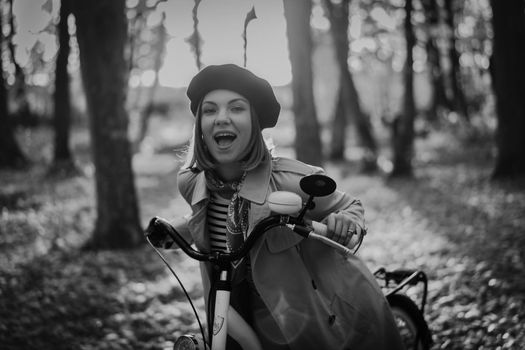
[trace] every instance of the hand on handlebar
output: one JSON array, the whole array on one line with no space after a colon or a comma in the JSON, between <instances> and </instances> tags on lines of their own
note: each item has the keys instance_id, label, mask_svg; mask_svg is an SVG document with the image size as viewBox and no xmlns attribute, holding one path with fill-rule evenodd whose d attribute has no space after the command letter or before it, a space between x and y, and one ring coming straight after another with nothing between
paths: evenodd
<instances>
[{"instance_id":1,"label":"hand on handlebar","mask_svg":"<svg viewBox=\"0 0 525 350\"><path fill-rule=\"evenodd\" d=\"M154 247L159 248L169 248L172 243L169 239L167 230L171 227L167 221L158 217L155 217L151 219L149 224L145 231L145 235L149 240Z\"/></svg>"},{"instance_id":2,"label":"hand on handlebar","mask_svg":"<svg viewBox=\"0 0 525 350\"><path fill-rule=\"evenodd\" d=\"M326 224L327 228L326 236L336 242L348 247L351 241L352 237L356 234L361 233L356 231L361 229L357 226L347 215L343 213L332 213L322 222Z\"/></svg>"},{"instance_id":3,"label":"hand on handlebar","mask_svg":"<svg viewBox=\"0 0 525 350\"><path fill-rule=\"evenodd\" d=\"M359 226L352 222L348 226L351 229L347 229L345 233L340 231L345 228L339 228L338 235L339 240L334 239L335 234L333 228L330 232L328 225L324 223L307 220L306 219L306 223L314 230L312 231L321 236L326 237L333 241L338 243L350 249L353 249L359 246L366 232L359 227ZM337 218L331 218L330 220L328 216L323 222L327 222L332 221L332 224L335 224ZM345 239L341 244L341 239Z\"/></svg>"}]
</instances>

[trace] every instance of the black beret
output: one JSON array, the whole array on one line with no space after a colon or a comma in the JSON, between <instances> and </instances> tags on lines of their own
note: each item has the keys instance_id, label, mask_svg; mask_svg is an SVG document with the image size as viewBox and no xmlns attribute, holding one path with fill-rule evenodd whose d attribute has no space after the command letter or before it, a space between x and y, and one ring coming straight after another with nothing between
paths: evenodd
<instances>
[{"instance_id":1,"label":"black beret","mask_svg":"<svg viewBox=\"0 0 525 350\"><path fill-rule=\"evenodd\" d=\"M249 71L234 64L226 64L222 65L211 65L206 67L196 74L190 82L187 91L187 95L190 100L190 109L195 116L199 104L204 96L211 91L219 89L224 89L233 91L247 98L257 113L261 129L275 126L280 112L280 105L275 96L272 88L268 82Z\"/></svg>"}]
</instances>

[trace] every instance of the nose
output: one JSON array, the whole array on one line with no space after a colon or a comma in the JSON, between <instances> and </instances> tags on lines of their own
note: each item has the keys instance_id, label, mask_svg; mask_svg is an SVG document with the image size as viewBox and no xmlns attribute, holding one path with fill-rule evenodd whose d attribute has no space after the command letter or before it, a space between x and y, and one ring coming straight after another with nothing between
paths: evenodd
<instances>
[{"instance_id":1,"label":"nose","mask_svg":"<svg viewBox=\"0 0 525 350\"><path fill-rule=\"evenodd\" d=\"M218 125L222 125L231 123L231 121L230 117L226 108L221 108L217 114L217 116L215 119L215 124Z\"/></svg>"}]
</instances>

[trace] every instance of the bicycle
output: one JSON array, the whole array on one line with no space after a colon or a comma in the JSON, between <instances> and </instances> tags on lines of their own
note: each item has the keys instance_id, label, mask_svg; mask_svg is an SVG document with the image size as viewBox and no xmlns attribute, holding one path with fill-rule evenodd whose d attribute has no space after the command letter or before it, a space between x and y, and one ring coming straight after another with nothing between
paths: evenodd
<instances>
[{"instance_id":1,"label":"bicycle","mask_svg":"<svg viewBox=\"0 0 525 350\"><path fill-rule=\"evenodd\" d=\"M408 349L421 350L426 350L430 349L432 342L432 338L430 330L424 316L424 309L426 304L428 288L428 280L426 274L420 270L408 270L400 269L391 271L387 271L384 267L380 267L373 274L380 283L389 304L404 343ZM409 297L404 293L400 293L405 287L418 285L422 283L422 294L419 306Z\"/></svg>"},{"instance_id":2,"label":"bicycle","mask_svg":"<svg viewBox=\"0 0 525 350\"><path fill-rule=\"evenodd\" d=\"M324 224L313 221L306 223L304 216L306 211L314 207L314 198L328 195L335 191L336 185L334 180L324 175L310 175L302 178L300 182L300 188L309 196L304 206L300 196L291 192L278 191L270 194L268 200L271 211L275 213L258 223L238 250L226 253L222 252L205 253L193 249L183 237L164 219L157 217L152 218L146 231L146 239L179 282L190 303L199 324L200 336L192 335L184 335L178 338L174 345L174 349L201 349L224 350L226 345L228 322L237 324L231 329L239 329L238 334L231 334L243 349L262 349L254 330L250 327L234 309L229 307L231 286L231 262L236 261L246 256L254 244L266 231L278 226L286 226L296 233L306 238L320 241L335 249L346 257L357 252L362 242L363 234L353 241L354 250L340 244L326 237L326 228ZM219 272L219 280L215 282L213 294L213 307L208 314L207 324L213 326L209 328L207 337L191 300L180 280L159 251L150 240L151 235L168 236L190 257L196 260L210 262ZM414 332L410 333L415 340L415 344L427 344L419 339L426 339L428 328L422 314L423 309L418 309L410 298L398 293L404 286L414 281L414 277L410 277L400 282L399 286L386 296L393 310L399 310L396 320L401 319L407 324L415 327ZM383 269L376 273L376 278L382 278L381 273L390 280L392 276ZM422 350L429 349L424 347L417 347ZM291 215L299 213L296 217ZM209 344L204 340L209 339Z\"/></svg>"}]
</instances>

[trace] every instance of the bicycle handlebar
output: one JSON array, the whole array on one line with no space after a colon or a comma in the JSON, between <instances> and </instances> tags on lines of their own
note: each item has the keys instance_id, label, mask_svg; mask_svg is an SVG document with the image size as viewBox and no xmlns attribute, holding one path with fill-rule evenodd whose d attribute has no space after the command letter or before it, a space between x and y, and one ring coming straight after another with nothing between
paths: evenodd
<instances>
[{"instance_id":1,"label":"bicycle handlebar","mask_svg":"<svg viewBox=\"0 0 525 350\"><path fill-rule=\"evenodd\" d=\"M148 238L156 233L159 233L163 236L169 236L187 255L196 260L202 261L206 261L208 254L195 250L191 246L175 229L168 221L155 215L150 221L145 231L147 239Z\"/></svg>"},{"instance_id":2,"label":"bicycle handlebar","mask_svg":"<svg viewBox=\"0 0 525 350\"><path fill-rule=\"evenodd\" d=\"M281 221L281 215L273 215L263 220L257 224L252 232L239 248L235 251L227 253L223 252L217 252L203 253L193 248L174 228L168 221L157 216L151 219L146 232L147 237L156 232L167 235L190 257L199 261L216 261L226 263L238 260L245 256L253 246L257 239L266 231L273 227L280 225Z\"/></svg>"},{"instance_id":3,"label":"bicycle handlebar","mask_svg":"<svg viewBox=\"0 0 525 350\"><path fill-rule=\"evenodd\" d=\"M345 256L353 254L352 250L326 237L326 225L312 220L311 227L305 226L303 221L291 216L285 215L272 215L262 220L256 225L251 233L243 243L240 248L232 252L218 252L203 253L193 248L175 229L167 220L156 216L151 219L146 231L146 236L148 237L156 232L169 237L190 257L196 260L223 263L229 263L240 259L246 256L255 243L265 232L274 227L285 225L298 234L306 238L312 238L320 241L334 248Z\"/></svg>"}]
</instances>

